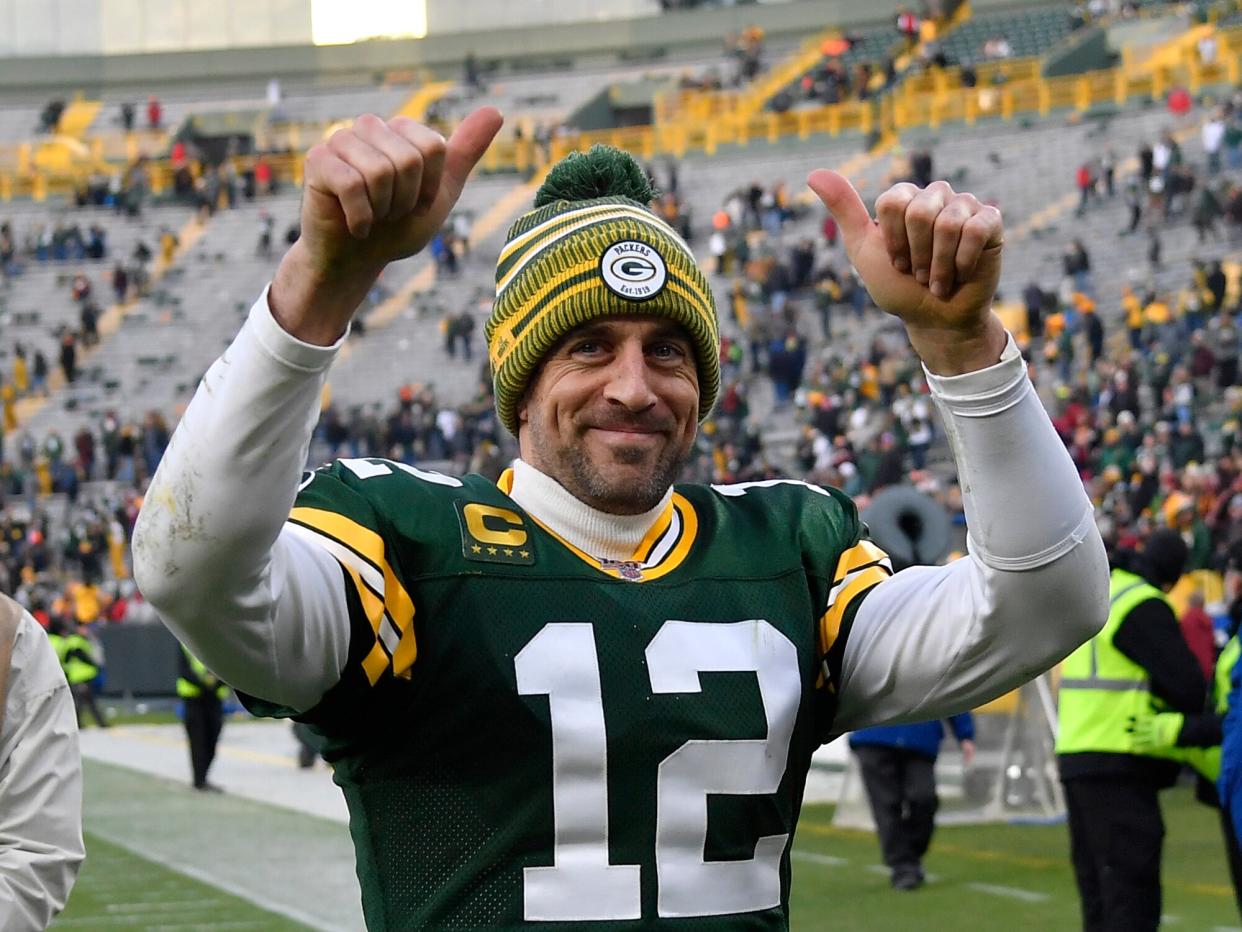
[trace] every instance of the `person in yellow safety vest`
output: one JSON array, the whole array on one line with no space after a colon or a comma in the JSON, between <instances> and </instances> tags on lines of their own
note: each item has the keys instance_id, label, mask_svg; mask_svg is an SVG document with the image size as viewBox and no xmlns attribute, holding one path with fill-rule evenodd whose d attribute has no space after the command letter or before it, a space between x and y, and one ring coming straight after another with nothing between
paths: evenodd
<instances>
[{"instance_id":1,"label":"person in yellow safety vest","mask_svg":"<svg viewBox=\"0 0 1242 932\"><path fill-rule=\"evenodd\" d=\"M95 684L100 672L100 663L96 646L84 633L85 627L74 626L68 629L59 620L53 620L49 628L49 640L54 649L70 687L79 727L82 726L83 710L87 711L100 729L110 727L95 698Z\"/></svg>"},{"instance_id":2,"label":"person in yellow safety vest","mask_svg":"<svg viewBox=\"0 0 1242 932\"><path fill-rule=\"evenodd\" d=\"M220 787L208 781L207 777L214 758L223 723L223 701L228 693L228 688L182 645L179 654L179 675L176 686L177 694L184 702L184 722L189 746L194 790L206 792L223 792Z\"/></svg>"},{"instance_id":3,"label":"person in yellow safety vest","mask_svg":"<svg viewBox=\"0 0 1242 932\"><path fill-rule=\"evenodd\" d=\"M1228 640L1217 657L1208 702L1203 712L1196 715L1184 715L1178 712L1161 712L1136 719L1133 730L1137 745L1177 753L1198 773L1196 796L1202 803L1219 809L1235 900L1242 915L1242 850L1228 813L1224 808L1216 785L1221 773L1221 756L1224 719L1229 710L1232 678L1242 652L1239 630L1242 625L1242 591L1238 591L1229 608ZM1230 546L1226 578L1228 587L1242 590L1242 539Z\"/></svg>"},{"instance_id":4,"label":"person in yellow safety vest","mask_svg":"<svg viewBox=\"0 0 1242 932\"><path fill-rule=\"evenodd\" d=\"M1056 752L1067 805L1072 860L1080 897L1083 928L1089 932L1155 932L1160 923L1162 901L1160 871L1164 827L1157 792L1175 783L1184 756L1180 749L1158 748L1134 733L1134 723L1159 712L1201 713L1207 691L1202 671L1182 636L1166 594L1181 576L1189 552L1179 534L1167 529L1152 533L1141 552L1117 551L1110 579L1110 613L1102 631L1064 660L1060 687Z\"/></svg>"}]
</instances>

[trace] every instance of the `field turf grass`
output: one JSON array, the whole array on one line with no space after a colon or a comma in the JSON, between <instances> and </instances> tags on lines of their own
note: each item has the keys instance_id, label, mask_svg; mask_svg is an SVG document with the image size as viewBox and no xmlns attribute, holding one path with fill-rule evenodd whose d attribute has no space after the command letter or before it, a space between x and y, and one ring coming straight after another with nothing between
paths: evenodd
<instances>
[{"instance_id":1,"label":"field turf grass","mask_svg":"<svg viewBox=\"0 0 1242 932\"><path fill-rule=\"evenodd\" d=\"M793 854L792 928L797 932L872 930L1000 930L1004 932L1079 929L1077 899L1069 866L1066 827L997 825L939 828L926 864L931 879L922 890L906 893L891 890L886 871L879 867L875 837L831 827L831 806L808 806L804 812ZM302 927L214 887L174 871L88 834L88 857L67 910L52 928L68 930L244 930L282 932ZM1195 802L1187 788L1178 788L1163 794L1167 830L1164 865L1166 928L1180 932L1242 930L1230 887L1216 813Z\"/></svg>"},{"instance_id":2,"label":"field turf grass","mask_svg":"<svg viewBox=\"0 0 1242 932\"><path fill-rule=\"evenodd\" d=\"M988 825L939 827L924 867L933 879L915 893L894 891L879 864L878 846L874 835L832 828L830 807L807 807L801 819L793 855L792 929L840 932L883 930L1001 930L1005 932L1070 932L1081 927L1065 826ZM1242 930L1229 879L1217 813L1195 801L1189 788L1179 787L1161 794L1166 826L1163 874L1165 926L1173 932Z\"/></svg>"},{"instance_id":3,"label":"field turf grass","mask_svg":"<svg viewBox=\"0 0 1242 932\"><path fill-rule=\"evenodd\" d=\"M154 932L165 929L189 932L193 929L239 932L291 932L305 928L298 923L284 919L215 887L172 870L93 836L87 832L86 839L88 856L80 873L67 908L52 925L52 930L115 930L127 932Z\"/></svg>"}]
</instances>

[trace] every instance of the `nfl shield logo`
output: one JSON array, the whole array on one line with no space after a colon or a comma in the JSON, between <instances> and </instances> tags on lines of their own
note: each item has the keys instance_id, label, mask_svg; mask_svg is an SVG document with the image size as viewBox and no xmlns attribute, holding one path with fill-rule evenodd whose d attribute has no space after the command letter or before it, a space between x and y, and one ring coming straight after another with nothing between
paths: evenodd
<instances>
[{"instance_id":1,"label":"nfl shield logo","mask_svg":"<svg viewBox=\"0 0 1242 932\"><path fill-rule=\"evenodd\" d=\"M642 569L641 565L633 561L600 560L601 569L617 571L621 578L631 581L638 581L642 579Z\"/></svg>"}]
</instances>

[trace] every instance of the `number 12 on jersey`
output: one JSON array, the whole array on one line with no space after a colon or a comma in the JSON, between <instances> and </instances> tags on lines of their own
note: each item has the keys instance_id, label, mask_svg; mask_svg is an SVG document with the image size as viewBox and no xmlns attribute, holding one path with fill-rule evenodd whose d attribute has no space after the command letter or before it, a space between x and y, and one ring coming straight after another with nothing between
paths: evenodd
<instances>
[{"instance_id":1,"label":"number 12 on jersey","mask_svg":"<svg viewBox=\"0 0 1242 932\"><path fill-rule=\"evenodd\" d=\"M754 795L776 793L786 770L789 746L801 696L797 650L791 641L766 620L708 623L671 620L664 623L645 650L653 694L701 693L700 672L752 672L756 675L768 727L765 740L689 740L658 764L655 854L658 914L668 918L732 914L776 907L781 903L780 862L788 834L757 837L753 857L745 860L705 861L708 794ZM553 865L524 868L524 914L527 921L593 921L641 919L640 865L611 865L608 852L607 763L605 716L593 626L589 623L559 622L545 625L514 658L519 695L548 695L551 722L554 837Z\"/></svg>"}]
</instances>

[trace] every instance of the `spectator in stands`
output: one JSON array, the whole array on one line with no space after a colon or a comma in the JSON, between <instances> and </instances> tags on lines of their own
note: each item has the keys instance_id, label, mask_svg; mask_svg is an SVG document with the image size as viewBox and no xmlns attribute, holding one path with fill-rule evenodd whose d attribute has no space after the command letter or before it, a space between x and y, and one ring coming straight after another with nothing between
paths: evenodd
<instances>
[{"instance_id":1,"label":"spectator in stands","mask_svg":"<svg viewBox=\"0 0 1242 932\"><path fill-rule=\"evenodd\" d=\"M265 157L261 155L257 160L253 168L255 186L257 195L263 196L274 192L275 181L271 166Z\"/></svg>"},{"instance_id":2,"label":"spectator in stands","mask_svg":"<svg viewBox=\"0 0 1242 932\"><path fill-rule=\"evenodd\" d=\"M66 107L66 102L61 98L54 98L47 103L41 111L39 124L36 131L40 133L52 133L56 131L63 113Z\"/></svg>"},{"instance_id":3,"label":"spectator in stands","mask_svg":"<svg viewBox=\"0 0 1242 932\"><path fill-rule=\"evenodd\" d=\"M1093 170L1093 165L1089 160L1079 165L1075 177L1075 182L1079 192L1079 201L1076 211L1077 216L1084 214L1091 200L1095 197L1097 180Z\"/></svg>"},{"instance_id":4,"label":"spectator in stands","mask_svg":"<svg viewBox=\"0 0 1242 932\"><path fill-rule=\"evenodd\" d=\"M72 331L65 330L60 337L60 365L65 381L71 384L77 379L77 337Z\"/></svg>"},{"instance_id":5,"label":"spectator in stands","mask_svg":"<svg viewBox=\"0 0 1242 932\"><path fill-rule=\"evenodd\" d=\"M149 129L160 129L162 126L163 110L161 104L156 95L153 94L148 97L146 110Z\"/></svg>"},{"instance_id":6,"label":"spectator in stands","mask_svg":"<svg viewBox=\"0 0 1242 932\"><path fill-rule=\"evenodd\" d=\"M1087 340L1089 351L1089 364L1094 367L1104 354L1105 329L1100 316L1096 311L1095 302L1086 298L1081 307L1082 315L1080 324Z\"/></svg>"},{"instance_id":7,"label":"spectator in stands","mask_svg":"<svg viewBox=\"0 0 1242 932\"><path fill-rule=\"evenodd\" d=\"M73 300L80 303L90 297L92 290L92 286L90 280L86 275L79 271L74 276L71 285L71 289Z\"/></svg>"},{"instance_id":8,"label":"spectator in stands","mask_svg":"<svg viewBox=\"0 0 1242 932\"><path fill-rule=\"evenodd\" d=\"M1072 280L1076 291L1089 294L1091 290L1090 272L1091 268L1090 255L1081 239L1076 238L1065 246L1062 258L1063 273Z\"/></svg>"},{"instance_id":9,"label":"spectator in stands","mask_svg":"<svg viewBox=\"0 0 1242 932\"><path fill-rule=\"evenodd\" d=\"M162 226L159 232L159 253L160 261L166 265L172 262L179 244L179 238L168 226Z\"/></svg>"},{"instance_id":10,"label":"spectator in stands","mask_svg":"<svg viewBox=\"0 0 1242 932\"><path fill-rule=\"evenodd\" d=\"M49 368L46 358L41 349L36 349L33 359L32 372L32 394L46 397L48 393L47 383Z\"/></svg>"},{"instance_id":11,"label":"spectator in stands","mask_svg":"<svg viewBox=\"0 0 1242 932\"><path fill-rule=\"evenodd\" d=\"M991 61L1007 59L1013 56L1013 49L1006 36L998 34L991 37L985 41L981 51L983 59Z\"/></svg>"},{"instance_id":12,"label":"spectator in stands","mask_svg":"<svg viewBox=\"0 0 1242 932\"><path fill-rule=\"evenodd\" d=\"M129 282L129 275L123 263L117 260L112 272L111 281L116 303L123 304L128 296Z\"/></svg>"},{"instance_id":13,"label":"spectator in stands","mask_svg":"<svg viewBox=\"0 0 1242 932\"><path fill-rule=\"evenodd\" d=\"M918 41L921 29L921 22L918 16L904 5L899 5L896 14L895 25L898 35L902 37L908 48L912 48Z\"/></svg>"},{"instance_id":14,"label":"spectator in stands","mask_svg":"<svg viewBox=\"0 0 1242 932\"><path fill-rule=\"evenodd\" d=\"M14 359L12 371L12 379L16 393L20 397L25 396L30 390L29 370L27 360L27 353L22 343L18 342L14 347Z\"/></svg>"},{"instance_id":15,"label":"spectator in stands","mask_svg":"<svg viewBox=\"0 0 1242 932\"><path fill-rule=\"evenodd\" d=\"M17 392L11 380L6 380L2 372L0 374L0 436L11 433L16 430L18 424L16 413Z\"/></svg>"},{"instance_id":16,"label":"spectator in stands","mask_svg":"<svg viewBox=\"0 0 1242 932\"><path fill-rule=\"evenodd\" d=\"M1204 183L1200 186L1192 214L1192 221L1198 235L1198 239L1200 243L1204 242L1210 232L1213 239L1220 239L1220 234L1216 227L1217 221L1223 214L1223 209L1217 195L1209 184Z\"/></svg>"},{"instance_id":17,"label":"spectator in stands","mask_svg":"<svg viewBox=\"0 0 1242 932\"><path fill-rule=\"evenodd\" d=\"M1110 146L1099 160L1100 176L1103 182L1104 188L1103 195L1111 200L1115 195L1116 154Z\"/></svg>"},{"instance_id":18,"label":"spectator in stands","mask_svg":"<svg viewBox=\"0 0 1242 932\"><path fill-rule=\"evenodd\" d=\"M260 226L260 231L254 255L263 258L270 256L272 245L273 233L275 220L266 209L261 209L259 214Z\"/></svg>"},{"instance_id":19,"label":"spectator in stands","mask_svg":"<svg viewBox=\"0 0 1242 932\"><path fill-rule=\"evenodd\" d=\"M481 72L474 52L471 50L466 53L463 63L463 82L467 90L472 94L477 95L485 92L486 86L482 80Z\"/></svg>"},{"instance_id":20,"label":"spectator in stands","mask_svg":"<svg viewBox=\"0 0 1242 932\"><path fill-rule=\"evenodd\" d=\"M1216 658L1216 650L1213 619L1204 608L1204 597L1202 591L1194 590L1188 600L1188 604L1179 621L1183 637L1201 667L1205 680L1210 681L1212 677Z\"/></svg>"},{"instance_id":21,"label":"spectator in stands","mask_svg":"<svg viewBox=\"0 0 1242 932\"><path fill-rule=\"evenodd\" d=\"M1201 140L1203 149L1207 159L1206 163L1208 175L1214 175L1221 170L1221 156L1226 130L1225 112L1219 107L1204 124L1201 129Z\"/></svg>"},{"instance_id":22,"label":"spectator in stands","mask_svg":"<svg viewBox=\"0 0 1242 932\"><path fill-rule=\"evenodd\" d=\"M147 476L153 476L166 448L170 437L170 431L160 411L153 410L147 412L144 418L141 440L142 453Z\"/></svg>"},{"instance_id":23,"label":"spectator in stands","mask_svg":"<svg viewBox=\"0 0 1242 932\"><path fill-rule=\"evenodd\" d=\"M932 152L924 147L910 152L910 169L912 182L919 187L926 187L931 184L934 179L934 165Z\"/></svg>"},{"instance_id":24,"label":"spectator in stands","mask_svg":"<svg viewBox=\"0 0 1242 932\"><path fill-rule=\"evenodd\" d=\"M89 298L82 302L79 315L80 321L80 332L83 349L88 349L99 343L98 322L100 309L93 299Z\"/></svg>"}]
</instances>

